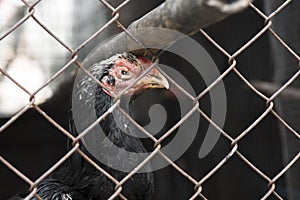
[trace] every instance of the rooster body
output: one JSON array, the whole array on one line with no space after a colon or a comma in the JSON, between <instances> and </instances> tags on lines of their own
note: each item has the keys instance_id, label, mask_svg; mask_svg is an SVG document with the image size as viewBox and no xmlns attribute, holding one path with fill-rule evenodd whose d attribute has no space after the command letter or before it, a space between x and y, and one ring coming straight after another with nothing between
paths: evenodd
<instances>
[{"instance_id":1,"label":"rooster body","mask_svg":"<svg viewBox=\"0 0 300 200\"><path fill-rule=\"evenodd\" d=\"M93 105L97 118L101 117L114 103L113 93L117 95L136 79L145 70L153 63L145 58L139 58L129 53L124 53L115 55L108 59L95 64L89 69L90 73L102 83L107 89L103 88L86 75L78 82L76 91L71 98L77 98L80 103L79 106ZM37 193L44 199L49 200L101 200L108 199L114 194L116 185L107 177L95 168L77 153L74 153L65 164L38 185ZM113 114L107 116L104 120L99 123L106 137L97 148L99 156L104 159L106 163L99 162L88 150L87 146L81 142L80 148L102 168L111 175L118 181L122 180L128 173L110 167L116 162L131 169L142 161L143 157L125 157L124 152L145 153L147 152L139 138L135 136L126 117L121 114L117 109ZM154 180L150 164L148 163L143 167L147 169L145 173L137 173L130 177L122 186L122 195L131 200L151 200L154 192ZM168 81L154 68L126 91L124 95L129 103L131 95L136 95L146 89L155 88L168 88ZM73 118L72 110L69 118L70 124L70 131L74 136L78 135L77 128ZM118 147L116 151L110 151L111 143ZM126 125L127 129L121 128L120 124ZM20 196L11 199L22 199ZM87 116L90 113L80 113Z\"/></svg>"}]
</instances>

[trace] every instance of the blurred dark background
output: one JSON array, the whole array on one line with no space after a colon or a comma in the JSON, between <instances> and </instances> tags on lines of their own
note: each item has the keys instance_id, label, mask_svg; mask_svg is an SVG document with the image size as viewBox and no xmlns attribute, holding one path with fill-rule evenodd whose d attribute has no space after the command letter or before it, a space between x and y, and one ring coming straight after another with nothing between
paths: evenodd
<instances>
[{"instance_id":1,"label":"blurred dark background","mask_svg":"<svg viewBox=\"0 0 300 200\"><path fill-rule=\"evenodd\" d=\"M67 152L66 137L38 113L34 110L30 109L0 134L0 154L31 179L35 180L60 159ZM245 137L239 142L239 149L242 154L271 179L281 171L281 169L299 152L300 140L290 133L285 127L281 126L277 119L270 114L261 122ZM283 85L298 69L298 62L267 32L237 58L237 68L249 81L263 81L272 84ZM247 200L260 199L268 190L268 183L248 166L238 156L233 156L219 171L203 184L203 194L210 199L221 200L242 199ZM224 130L235 138L266 110L266 103L251 90L246 85L235 73L231 72L224 80L227 98L227 115ZM205 31L225 49L232 54L249 40L264 27L265 21L253 9L249 9L244 12L228 18L205 29ZM213 150L204 158L198 159L198 153L208 126L208 122L201 118L199 131L194 141L188 150L175 163L197 180L202 178L228 154L231 148L228 140L221 136ZM70 42L76 47L102 26L104 21L110 18L111 11L101 6L97 7L98 2L75 1L72 11L73 18L70 22L72 32ZM75 65L70 70L64 73L59 81L52 84L55 92L52 97L39 106L63 128L68 129L68 113L73 84L71 75L76 69ZM192 196L194 186L178 172L170 166L155 172L156 190L156 199L187 199ZM273 28L292 49L300 53L300 15L299 11L300 2L295 1L273 18ZM286 199L296 200L300 198L300 165L299 161L276 182L276 192ZM281 95L275 101L276 105L275 109L296 131L300 130L299 116L300 117L299 99L292 98ZM4 199L27 187L26 183L5 166L0 163L0 199ZM161 3L163 1L141 1L133 0L126 7L122 8L120 21L127 25ZM202 34L198 33L192 37L197 41L209 52L222 74L228 67L227 58L205 39ZM79 52L80 60L84 59L91 50L104 39L120 31L114 24ZM253 2L257 7L269 14L285 1L276 1L266 0ZM187 64L183 60L179 60L166 53L160 60L174 67L183 67ZM69 57L57 61L53 60L49 65L53 65L53 74ZM209 102L206 96L200 103L202 108L209 112ZM192 72L185 72L192 82L196 82ZM0 126L9 120L8 116L0 118ZM200 81L198 94L206 86ZM293 83L293 87L299 87L299 78ZM115 0L111 4L117 5L123 1ZM263 91L267 96L271 96L270 91ZM277 199L271 195L268 199ZM19 8L21 13L26 11Z\"/></svg>"}]
</instances>

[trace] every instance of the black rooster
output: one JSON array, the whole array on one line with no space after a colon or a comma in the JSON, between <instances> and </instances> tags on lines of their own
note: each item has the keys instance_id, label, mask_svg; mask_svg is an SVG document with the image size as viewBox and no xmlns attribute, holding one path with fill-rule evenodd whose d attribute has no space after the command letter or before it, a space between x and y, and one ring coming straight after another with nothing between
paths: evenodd
<instances>
[{"instance_id":1,"label":"black rooster","mask_svg":"<svg viewBox=\"0 0 300 200\"><path fill-rule=\"evenodd\" d=\"M110 108L114 103L114 99L111 95L112 92L117 95L138 78L152 63L152 62L142 57L137 57L130 53L124 53L115 55L108 59L93 65L89 70L93 76L105 85L108 89L103 89L94 81L86 75L75 85L75 91L72 98L79 102L78 106L92 105L98 118ZM92 166L78 154L74 153L68 162L48 178L42 181L38 186L38 193L43 199L52 200L100 200L108 199L114 193L116 185L107 177ZM125 157L124 152L146 153L147 152L139 138L135 137L134 128L130 125L129 120L116 109L113 114L108 115L105 120L101 121L100 125L106 137L97 147L98 156L88 151L89 147L83 141L80 148L99 165L119 181L129 173L110 168L112 164L117 163L128 168L132 169L142 161L143 157ZM154 192L154 181L149 164L143 167L148 169L146 173L136 173L122 185L122 195L131 200L151 200ZM127 103L131 103L131 96L137 95L147 88L169 88L168 82L164 76L157 70L153 68L129 89L124 94ZM76 137L78 128L75 125L72 112L70 118L70 131ZM117 150L111 151L110 147L112 143L117 146ZM101 157L106 163L104 164L94 157ZM20 195L11 199L21 199ZM79 113L88 117L88 113ZM120 127L120 124L126 126L126 129Z\"/></svg>"}]
</instances>

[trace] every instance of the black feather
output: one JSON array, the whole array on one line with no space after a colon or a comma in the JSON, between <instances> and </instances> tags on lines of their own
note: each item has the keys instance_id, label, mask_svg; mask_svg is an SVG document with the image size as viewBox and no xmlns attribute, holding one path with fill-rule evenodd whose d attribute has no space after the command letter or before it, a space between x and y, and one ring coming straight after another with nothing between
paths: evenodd
<instances>
[{"instance_id":1,"label":"black feather","mask_svg":"<svg viewBox=\"0 0 300 200\"><path fill-rule=\"evenodd\" d=\"M115 184L107 177L92 166L77 153L74 153L65 164L46 179L41 182L38 186L38 193L43 199L50 200L68 200L69 197L73 200L81 199L96 200L108 199L115 191ZM143 153L147 151L139 139L124 132L118 125L114 116L118 116L119 122L129 124L128 120L123 115L116 111L115 115L110 115L103 121L99 123L108 139L120 149L131 152L139 152ZM111 107L113 103L113 99L104 92L101 87L85 75L77 85L78 92L75 92L73 98L79 98L81 103L76 106L88 106L93 105L98 118ZM127 199L134 200L151 200L154 192L154 182L152 172L147 173L138 173L132 176L129 180L125 182L122 189L122 193ZM90 71L99 81L108 74L108 70L112 65L116 59L126 57L130 58L130 62L134 62L135 57L130 54L121 54L93 66ZM129 167L133 167L142 161L142 157L138 157L129 159L122 157L121 151L112 152L106 148L103 142L103 146L99 145L99 151L102 157L109 162L112 155L120 160L117 161ZM101 167L119 181L126 176L129 172L124 172L113 169L99 162L88 150L82 142L80 148ZM71 109L69 118L70 126L70 131L73 135L78 136L77 129L73 118L74 114ZM23 199L21 195L10 199ZM71 149L72 144L69 140L68 144ZM87 115L90 113L79 113L82 115ZM144 167L150 168L149 164ZM91 104L94 100L95 104Z\"/></svg>"}]
</instances>

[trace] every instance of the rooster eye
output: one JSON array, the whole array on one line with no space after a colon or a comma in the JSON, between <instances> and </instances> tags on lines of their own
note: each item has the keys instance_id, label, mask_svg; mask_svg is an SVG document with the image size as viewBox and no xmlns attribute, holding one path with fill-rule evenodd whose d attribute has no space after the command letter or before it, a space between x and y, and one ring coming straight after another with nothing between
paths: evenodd
<instances>
[{"instance_id":1,"label":"rooster eye","mask_svg":"<svg viewBox=\"0 0 300 200\"><path fill-rule=\"evenodd\" d=\"M124 70L121 70L121 74L124 75L129 75L129 72Z\"/></svg>"},{"instance_id":2,"label":"rooster eye","mask_svg":"<svg viewBox=\"0 0 300 200\"><path fill-rule=\"evenodd\" d=\"M130 71L122 69L120 72L121 76L122 79L125 80L130 79L132 77L132 73Z\"/></svg>"}]
</instances>

